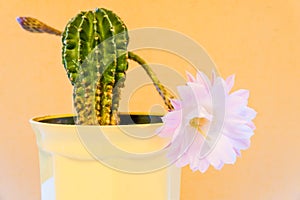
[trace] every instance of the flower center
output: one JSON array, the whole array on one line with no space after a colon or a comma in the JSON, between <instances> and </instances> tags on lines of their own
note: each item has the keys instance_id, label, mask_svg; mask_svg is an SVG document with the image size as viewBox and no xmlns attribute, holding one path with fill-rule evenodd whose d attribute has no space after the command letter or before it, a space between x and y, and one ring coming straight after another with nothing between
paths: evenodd
<instances>
[{"instance_id":1,"label":"flower center","mask_svg":"<svg viewBox=\"0 0 300 200\"><path fill-rule=\"evenodd\" d=\"M203 117L199 118L200 117L196 117L192 119L189 122L192 127L197 129L199 133L203 135L206 139L207 135L203 130L203 126L207 124L209 122L208 119L207 119Z\"/></svg>"}]
</instances>

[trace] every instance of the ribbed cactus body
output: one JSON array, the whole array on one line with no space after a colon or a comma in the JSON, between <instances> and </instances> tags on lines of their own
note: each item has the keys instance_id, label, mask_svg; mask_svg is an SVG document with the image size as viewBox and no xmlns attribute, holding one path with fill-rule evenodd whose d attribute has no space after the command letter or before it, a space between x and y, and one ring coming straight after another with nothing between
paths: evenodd
<instances>
[{"instance_id":1,"label":"ribbed cactus body","mask_svg":"<svg viewBox=\"0 0 300 200\"><path fill-rule=\"evenodd\" d=\"M127 58L127 54L128 36L126 27L119 17L112 12L102 8L92 11L82 12L72 19L71 19L62 35L63 47L62 56L63 54L63 63L68 74L69 79L74 86L74 105L78 116L77 121L78 124L87 124L92 125L100 123L100 125L116 124L118 120L117 116L117 112L120 96L120 87L123 87L123 83L125 78L125 73L128 67Z\"/></svg>"}]
</instances>

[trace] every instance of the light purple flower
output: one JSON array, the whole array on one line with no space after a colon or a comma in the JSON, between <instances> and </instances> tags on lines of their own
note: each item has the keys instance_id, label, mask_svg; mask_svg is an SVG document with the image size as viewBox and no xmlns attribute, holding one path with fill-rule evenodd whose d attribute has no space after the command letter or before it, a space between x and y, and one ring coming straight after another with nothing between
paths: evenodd
<instances>
[{"instance_id":1,"label":"light purple flower","mask_svg":"<svg viewBox=\"0 0 300 200\"><path fill-rule=\"evenodd\" d=\"M255 111L247 106L248 103L249 91L241 89L234 92L230 93L234 83L234 76L229 76L225 81L220 77L213 76L211 81L203 72L198 72L195 78L188 73L188 81L186 85L177 87L181 99L173 99L172 103L174 110L166 114L163 118L164 125L156 131L162 137L172 137L172 141L169 150L168 157L174 161L179 168L189 164L193 171L200 170L203 174L208 168L211 165L218 170L222 168L224 164L234 164L237 156L241 155L240 150L246 150L250 145L250 138L253 134L255 127L252 121L256 115ZM211 133L217 124L221 125L216 134ZM218 112L218 106L222 107L224 112ZM220 103L218 98L222 97Z\"/></svg>"}]
</instances>

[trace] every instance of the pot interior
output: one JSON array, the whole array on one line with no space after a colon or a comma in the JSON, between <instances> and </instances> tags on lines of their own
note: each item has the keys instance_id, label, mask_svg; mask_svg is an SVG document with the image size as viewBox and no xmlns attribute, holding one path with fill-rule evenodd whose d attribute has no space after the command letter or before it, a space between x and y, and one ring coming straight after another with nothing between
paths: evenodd
<instances>
[{"instance_id":1,"label":"pot interior","mask_svg":"<svg viewBox=\"0 0 300 200\"><path fill-rule=\"evenodd\" d=\"M119 117L120 117L120 121L119 125L124 125L141 124L158 123L162 123L161 117L163 116L161 115L156 115L136 114L120 114ZM50 116L45 118L39 119L37 120L38 122L54 124L62 124L73 125L75 124L74 121L75 116L68 116L60 117L54 116Z\"/></svg>"}]
</instances>

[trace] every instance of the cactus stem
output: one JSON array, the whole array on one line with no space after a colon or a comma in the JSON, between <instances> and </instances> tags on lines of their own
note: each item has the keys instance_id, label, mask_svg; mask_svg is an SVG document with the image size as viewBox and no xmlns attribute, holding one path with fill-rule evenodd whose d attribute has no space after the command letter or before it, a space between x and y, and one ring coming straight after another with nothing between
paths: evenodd
<instances>
[{"instance_id":1,"label":"cactus stem","mask_svg":"<svg viewBox=\"0 0 300 200\"><path fill-rule=\"evenodd\" d=\"M165 104L168 108L169 110L173 110L174 108L170 101L173 97L173 95L169 92L167 90L160 82L155 73L151 68L146 62L145 60L140 57L136 54L132 52L128 52L128 58L136 62L142 66L148 75L151 79L156 88L160 95L163 99Z\"/></svg>"},{"instance_id":2,"label":"cactus stem","mask_svg":"<svg viewBox=\"0 0 300 200\"><path fill-rule=\"evenodd\" d=\"M30 32L37 33L46 33L53 34L59 36L61 36L62 32L50 26L49 26L42 22L34 18L28 17L18 17L17 19L18 23L22 26L22 28Z\"/></svg>"}]
</instances>

